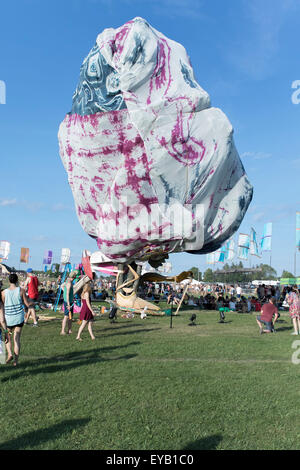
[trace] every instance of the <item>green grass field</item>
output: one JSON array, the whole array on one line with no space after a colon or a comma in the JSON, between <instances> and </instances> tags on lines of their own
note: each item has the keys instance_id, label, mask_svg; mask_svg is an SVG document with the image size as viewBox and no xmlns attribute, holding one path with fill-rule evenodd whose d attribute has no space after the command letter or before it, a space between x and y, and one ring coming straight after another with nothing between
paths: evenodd
<instances>
[{"instance_id":1,"label":"green grass field","mask_svg":"<svg viewBox=\"0 0 300 470\"><path fill-rule=\"evenodd\" d=\"M86 329L81 343L74 340L78 326L74 322L73 335L60 336L61 314L56 312L57 319L40 322L39 328L24 326L22 336L22 348L19 366L0 365L1 398L0 403L0 450L11 449L174 450L223 449L300 449L300 421L298 404L300 396L300 365L292 364L293 342L298 338L290 335L292 328L289 316L283 313L275 334L259 335L254 314L226 314L226 324L218 324L218 312L196 312L196 327L189 326L190 311L184 311L173 319L173 328L170 328L170 317L152 317L142 320L137 316L132 320L118 318L117 323L111 324L107 317L97 318L93 328L97 339L91 342Z\"/></svg>"}]
</instances>

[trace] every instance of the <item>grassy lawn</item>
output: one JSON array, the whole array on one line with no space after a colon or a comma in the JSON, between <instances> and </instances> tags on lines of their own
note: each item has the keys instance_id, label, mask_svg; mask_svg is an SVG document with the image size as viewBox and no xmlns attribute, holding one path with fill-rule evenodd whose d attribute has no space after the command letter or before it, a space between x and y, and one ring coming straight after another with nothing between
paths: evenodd
<instances>
[{"instance_id":1,"label":"grassy lawn","mask_svg":"<svg viewBox=\"0 0 300 470\"><path fill-rule=\"evenodd\" d=\"M97 318L93 328L97 339L91 342L86 329L81 344L74 339L78 326L74 322L73 335L60 337L61 313L47 313L58 318L40 322L39 328L24 326L22 336L22 349L18 368L8 365L0 365L1 398L0 403L0 449L88 449L131 450L254 449L300 449L300 415L298 406L300 395L300 366L292 363L292 344L297 338L290 335L292 329L289 317L283 313L275 334L259 335L254 314L226 314L226 324L219 324L217 312L197 312L196 327L189 326L190 311L184 311L173 319L173 328L170 328L170 317L152 317L142 320L137 316L132 320L118 318L117 323L111 324L107 317Z\"/></svg>"}]
</instances>

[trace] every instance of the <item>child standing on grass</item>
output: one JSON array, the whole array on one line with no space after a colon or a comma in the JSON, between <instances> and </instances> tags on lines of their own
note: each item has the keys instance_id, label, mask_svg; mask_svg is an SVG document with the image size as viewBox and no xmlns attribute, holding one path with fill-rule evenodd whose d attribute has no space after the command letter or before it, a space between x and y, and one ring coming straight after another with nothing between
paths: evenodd
<instances>
[{"instance_id":1,"label":"child standing on grass","mask_svg":"<svg viewBox=\"0 0 300 470\"><path fill-rule=\"evenodd\" d=\"M96 340L92 330L92 324L95 314L92 308L91 303L91 298L92 288L90 282L84 286L81 296L82 305L80 315L80 321L82 321L76 339L82 342L81 334L86 325L88 325L88 330L92 340Z\"/></svg>"}]
</instances>

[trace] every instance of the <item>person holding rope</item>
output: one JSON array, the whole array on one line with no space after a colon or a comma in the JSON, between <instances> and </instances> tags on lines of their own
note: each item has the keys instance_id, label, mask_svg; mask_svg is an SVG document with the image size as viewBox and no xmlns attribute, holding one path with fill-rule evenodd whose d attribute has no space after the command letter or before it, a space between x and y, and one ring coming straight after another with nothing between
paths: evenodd
<instances>
[{"instance_id":1,"label":"person holding rope","mask_svg":"<svg viewBox=\"0 0 300 470\"><path fill-rule=\"evenodd\" d=\"M69 275L66 281L63 286L63 299L64 313L64 317L62 323L61 335L66 335L65 331L68 324L68 334L72 334L72 327L73 311L74 299L73 282L77 275L77 271L72 271Z\"/></svg>"}]
</instances>

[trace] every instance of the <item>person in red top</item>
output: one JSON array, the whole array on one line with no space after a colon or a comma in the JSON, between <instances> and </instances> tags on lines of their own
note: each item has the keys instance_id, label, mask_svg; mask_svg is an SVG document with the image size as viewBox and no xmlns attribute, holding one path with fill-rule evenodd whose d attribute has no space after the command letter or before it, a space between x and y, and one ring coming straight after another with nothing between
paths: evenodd
<instances>
[{"instance_id":1,"label":"person in red top","mask_svg":"<svg viewBox=\"0 0 300 470\"><path fill-rule=\"evenodd\" d=\"M36 313L35 312L34 303L38 301L39 293L38 289L39 283L37 276L33 274L33 271L30 267L27 271L27 278L24 285L25 291L27 286L28 291L27 293L30 303L30 305L26 314L24 323L27 324L30 317L31 315L33 318L33 326L38 326Z\"/></svg>"},{"instance_id":2,"label":"person in red top","mask_svg":"<svg viewBox=\"0 0 300 470\"><path fill-rule=\"evenodd\" d=\"M258 315L256 319L258 326L259 324L260 332L261 334L265 332L266 333L271 333L273 330L273 317L275 314L274 323L275 323L279 317L277 308L275 304L276 300L274 297L270 297L268 302L263 305L261 311L261 315Z\"/></svg>"},{"instance_id":3,"label":"person in red top","mask_svg":"<svg viewBox=\"0 0 300 470\"><path fill-rule=\"evenodd\" d=\"M256 312L260 312L262 307L261 308L261 304L259 300L256 300L254 306L255 304L255 310Z\"/></svg>"}]
</instances>

